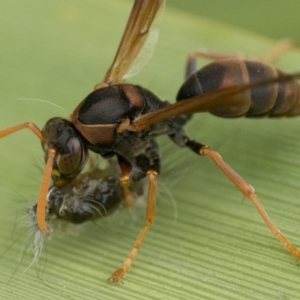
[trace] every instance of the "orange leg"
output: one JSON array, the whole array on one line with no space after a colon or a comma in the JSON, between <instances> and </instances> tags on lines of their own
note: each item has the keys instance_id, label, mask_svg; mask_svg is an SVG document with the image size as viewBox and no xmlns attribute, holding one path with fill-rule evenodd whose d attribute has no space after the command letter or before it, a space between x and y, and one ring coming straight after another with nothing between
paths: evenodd
<instances>
[{"instance_id":1,"label":"orange leg","mask_svg":"<svg viewBox=\"0 0 300 300\"><path fill-rule=\"evenodd\" d=\"M192 73L196 71L196 58L201 57L213 60L234 59L251 60L255 60L260 61L266 63L270 63L279 56L288 51L294 48L294 44L290 40L284 39L286 40L281 40L276 43L266 54L260 56L256 56L246 55L242 53L221 53L211 52L203 50L196 51L188 55L186 66L186 77Z\"/></svg>"},{"instance_id":2,"label":"orange leg","mask_svg":"<svg viewBox=\"0 0 300 300\"><path fill-rule=\"evenodd\" d=\"M46 219L47 199L47 195L50 183L52 170L55 156L57 152L55 149L51 148L48 151L48 156L46 165L43 176L38 199L37 204L36 215L37 223L39 228L43 233L47 233L49 232L48 228L46 224Z\"/></svg>"},{"instance_id":3,"label":"orange leg","mask_svg":"<svg viewBox=\"0 0 300 300\"><path fill-rule=\"evenodd\" d=\"M109 279L114 283L121 281L121 277L125 275L131 266L132 262L135 258L137 253L140 248L145 237L151 225L154 221L155 214L156 194L156 189L157 183L156 185L157 172L152 170L147 171L147 175L149 182L149 186L147 200L147 208L146 213L145 224L137 239L136 240L132 249L123 263L120 268L113 272Z\"/></svg>"},{"instance_id":4,"label":"orange leg","mask_svg":"<svg viewBox=\"0 0 300 300\"><path fill-rule=\"evenodd\" d=\"M48 229L46 223L46 212L47 202L46 200L51 178L51 174L54 161L54 158L56 154L56 150L51 148L48 151L48 156L46 165L43 176L37 203L36 217L38 226L43 233L47 233ZM20 130L28 128L44 143L45 139L41 131L34 123L30 122L25 123L10 127L0 131L0 139L6 136L14 133Z\"/></svg>"},{"instance_id":5,"label":"orange leg","mask_svg":"<svg viewBox=\"0 0 300 300\"><path fill-rule=\"evenodd\" d=\"M118 160L121 171L120 184L122 189L123 195L123 203L125 207L129 207L133 205L134 203L129 187L129 177L132 170L132 169L131 165L120 157L118 157Z\"/></svg>"},{"instance_id":6,"label":"orange leg","mask_svg":"<svg viewBox=\"0 0 300 300\"><path fill-rule=\"evenodd\" d=\"M266 54L259 57L259 60L268 63L270 63L278 57L286 52L291 50L296 47L295 46L294 44L291 40L285 39L277 42Z\"/></svg>"},{"instance_id":7,"label":"orange leg","mask_svg":"<svg viewBox=\"0 0 300 300\"><path fill-rule=\"evenodd\" d=\"M26 123L10 127L0 131L0 138L2 138L6 136L16 132L22 129L28 128L29 129L43 142L45 139L41 131L34 123L30 122L26 122Z\"/></svg>"},{"instance_id":8,"label":"orange leg","mask_svg":"<svg viewBox=\"0 0 300 300\"><path fill-rule=\"evenodd\" d=\"M278 239L283 246L289 250L294 257L298 260L300 260L300 251L295 247L282 235L280 231L272 221L267 214L263 206L256 195L253 187L249 184L232 169L222 158L217 152L212 150L207 146L192 141L188 141L186 145L197 154L207 156L214 161L214 162L220 169L230 181L232 181L235 185L242 193L242 194L252 202L263 219L266 224L269 228L274 236Z\"/></svg>"}]
</instances>

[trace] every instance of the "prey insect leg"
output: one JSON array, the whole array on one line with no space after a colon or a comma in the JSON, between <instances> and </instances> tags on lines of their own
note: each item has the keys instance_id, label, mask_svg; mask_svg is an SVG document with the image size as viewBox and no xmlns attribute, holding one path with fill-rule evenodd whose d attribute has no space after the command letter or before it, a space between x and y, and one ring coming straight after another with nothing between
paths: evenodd
<instances>
[{"instance_id":1,"label":"prey insect leg","mask_svg":"<svg viewBox=\"0 0 300 300\"><path fill-rule=\"evenodd\" d=\"M295 247L287 240L276 226L271 220L267 214L263 206L254 191L254 188L249 184L232 169L222 158L217 152L212 150L207 146L201 144L194 141L188 140L185 145L190 148L194 152L199 155L208 156L216 164L229 180L233 182L238 189L242 192L242 194L252 202L263 219L266 224L269 228L274 236L278 239L283 246L289 250L294 257L298 260L300 260L300 251Z\"/></svg>"}]
</instances>

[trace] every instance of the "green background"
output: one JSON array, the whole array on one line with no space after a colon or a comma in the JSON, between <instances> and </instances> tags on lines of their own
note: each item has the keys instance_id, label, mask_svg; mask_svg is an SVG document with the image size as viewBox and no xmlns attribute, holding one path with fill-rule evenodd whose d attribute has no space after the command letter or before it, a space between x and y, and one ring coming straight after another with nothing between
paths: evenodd
<instances>
[{"instance_id":1,"label":"green background","mask_svg":"<svg viewBox=\"0 0 300 300\"><path fill-rule=\"evenodd\" d=\"M187 150L177 148L166 138L159 139L162 149L164 171L160 179L156 219L130 272L122 284L113 286L106 280L125 258L142 226L144 213L142 208L129 209L97 223L83 226L78 236L58 231L51 241L47 242L39 266L32 266L24 273L31 261L30 253L25 255L27 228L26 209L36 200L43 164L39 141L29 132L24 131L1 140L0 207L0 267L0 299L296 299L300 297L298 263L272 236L251 204L246 200L241 204L242 196L235 188L208 159L196 157ZM0 71L0 128L32 120L40 127L51 117L59 115L67 117L79 102L91 91L94 84L100 81L112 60L131 7L132 1L113 0L109 1L1 1L0 20ZM130 81L144 85L163 98L173 100L183 80L183 69L186 54L198 48L221 52L243 52L251 54L262 54L273 46L276 41L270 38L293 37L291 31L279 33L285 25L297 31L300 2L264 1L266 8L258 7L267 16L263 19L249 10L257 7L254 0L249 8L249 1L220 1L182 1L177 4L170 0L160 27L160 36L153 58L141 73ZM196 115L187 128L190 136L216 149L230 165L254 186L270 216L288 238L300 247L299 206L299 119L261 120L242 119L230 120L222 119L206 114ZM223 13L231 20L238 17L243 20L254 14L253 21L246 24L264 28L271 23L269 37L264 37L203 19L208 11ZM278 67L288 72L300 71L300 52L296 50L285 54L273 63ZM65 112L44 103L17 100L22 97L43 99L64 107ZM199 67L209 61L199 59Z\"/></svg>"},{"instance_id":2,"label":"green background","mask_svg":"<svg viewBox=\"0 0 300 300\"><path fill-rule=\"evenodd\" d=\"M252 1L243 0L239 1L235 0L228 0L224 1L220 0L201 1L197 0L190 0L186 1L176 0L169 0L168 5L186 12L195 14L221 22L222 22L259 33L275 39L290 38L299 44L300 43L299 26L299 0L293 0L284 1L280 0L266 0L262 1L258 0L250 0Z\"/></svg>"}]
</instances>

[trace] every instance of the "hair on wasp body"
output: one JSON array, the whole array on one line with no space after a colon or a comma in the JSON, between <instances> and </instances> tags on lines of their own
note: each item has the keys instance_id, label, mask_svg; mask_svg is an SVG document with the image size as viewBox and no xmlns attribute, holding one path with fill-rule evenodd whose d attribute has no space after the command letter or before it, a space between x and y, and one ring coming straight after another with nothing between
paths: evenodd
<instances>
[{"instance_id":1,"label":"hair on wasp body","mask_svg":"<svg viewBox=\"0 0 300 300\"><path fill-rule=\"evenodd\" d=\"M75 108L69 120L60 117L50 118L41 131L32 121L18 125L0 131L0 138L26 128L30 129L41 141L46 164L36 206L32 210L37 231L46 236L52 229L48 218L64 219L69 222L80 223L93 218L102 217L108 208L104 203L94 200L99 190L93 189L93 200L86 196L82 198L81 193L85 194L93 181L91 177L96 171L91 172L87 180L88 186L83 185L84 179L80 175L88 160L89 152L93 152L107 159L114 157L118 160L119 179L112 182L121 185L116 189L122 196L124 205L129 206L133 204L132 184L138 183L146 177L148 184L147 205L145 223L130 252L120 267L109 277L113 283L119 282L129 269L149 229L154 221L156 200L157 178L161 170L160 150L155 138L162 134L168 136L173 143L180 147L185 147L198 155L209 157L225 175L256 208L271 231L286 248L300 261L300 253L280 232L268 216L251 186L226 163L218 153L207 146L191 139L185 131L184 126L195 112L209 112L227 118L243 116L247 117L266 116L294 116L300 114L299 86L293 76L285 74L262 62L256 62L234 58L230 60L220 57L220 61L214 62L198 71L194 67L196 58L192 56L187 65L187 79L179 89L176 103L172 104L157 97L153 92L138 85L126 84L122 81L127 77L144 47L149 41L152 25L156 21L165 1L160 0L152 1L135 0L132 10L115 57L103 80L95 86L94 90ZM112 209L119 204L118 197L114 197L108 209ZM75 197L64 197L75 190ZM79 184L82 188L76 188L76 179ZM49 189L51 178L54 186Z\"/></svg>"}]
</instances>

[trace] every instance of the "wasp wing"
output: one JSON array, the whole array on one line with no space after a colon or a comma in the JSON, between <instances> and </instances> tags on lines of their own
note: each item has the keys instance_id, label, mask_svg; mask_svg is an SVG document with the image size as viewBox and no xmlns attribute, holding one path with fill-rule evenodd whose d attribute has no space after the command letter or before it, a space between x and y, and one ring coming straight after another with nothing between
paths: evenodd
<instances>
[{"instance_id":1,"label":"wasp wing","mask_svg":"<svg viewBox=\"0 0 300 300\"><path fill-rule=\"evenodd\" d=\"M96 89L101 88L103 84L111 85L119 83L125 79L134 75L145 65L150 58L153 51L158 34L158 28L152 26L159 18L164 6L165 0L135 0L133 7L115 57L102 82L94 87Z\"/></svg>"},{"instance_id":2,"label":"wasp wing","mask_svg":"<svg viewBox=\"0 0 300 300\"><path fill-rule=\"evenodd\" d=\"M141 115L132 121L128 128L131 131L141 131L153 124L163 120L169 118L184 114L189 114L199 112L206 112L217 109L228 108L234 106L239 106L250 107L250 101L243 100L245 97L239 97L239 93L249 90L253 88L279 82L289 81L300 77L300 72L299 74L289 75L285 75L280 77L265 81L228 87L198 95L191 98L185 99L153 112L143 115Z\"/></svg>"}]
</instances>

